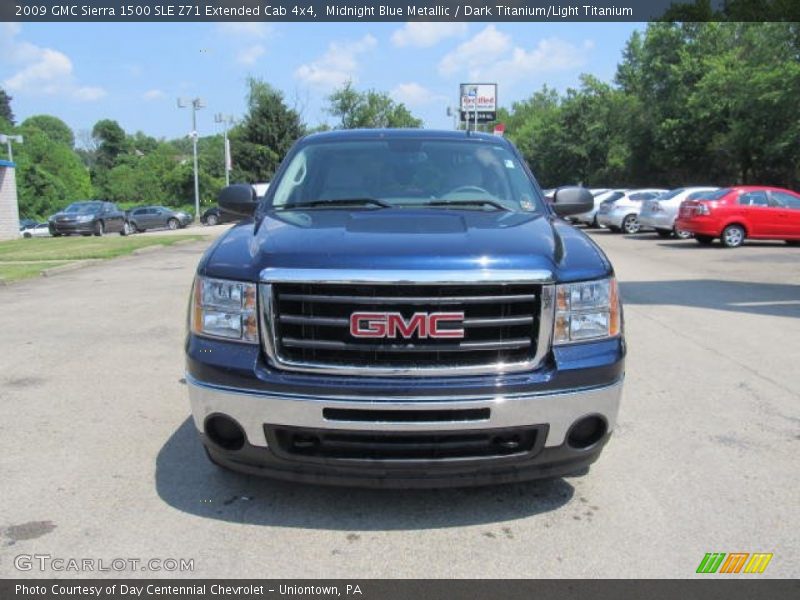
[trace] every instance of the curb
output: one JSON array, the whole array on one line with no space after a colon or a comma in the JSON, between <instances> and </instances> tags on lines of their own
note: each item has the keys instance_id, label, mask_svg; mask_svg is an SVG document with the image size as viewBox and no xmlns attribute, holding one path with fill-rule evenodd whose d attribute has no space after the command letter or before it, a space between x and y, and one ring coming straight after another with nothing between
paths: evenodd
<instances>
[{"instance_id":1,"label":"curb","mask_svg":"<svg viewBox=\"0 0 800 600\"><path fill-rule=\"evenodd\" d=\"M80 260L62 265L45 269L41 271L41 276L48 277L63 272L65 272L80 269L96 262L96 260L88 259Z\"/></svg>"}]
</instances>

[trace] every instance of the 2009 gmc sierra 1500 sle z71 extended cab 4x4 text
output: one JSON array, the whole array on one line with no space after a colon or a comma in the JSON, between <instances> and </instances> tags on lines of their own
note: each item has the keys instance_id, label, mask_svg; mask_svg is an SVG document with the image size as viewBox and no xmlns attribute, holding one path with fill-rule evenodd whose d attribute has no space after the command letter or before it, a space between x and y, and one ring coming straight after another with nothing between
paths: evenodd
<instances>
[{"instance_id":1,"label":"2009 gmc sierra 1500 sle z71 extended cab 4x4 text","mask_svg":"<svg viewBox=\"0 0 800 600\"><path fill-rule=\"evenodd\" d=\"M597 459L614 426L623 383L625 350L620 302L612 266L593 241L558 217L588 211L593 201L587 189L560 188L549 205L526 164L509 141L493 135L419 130L356 130L314 134L299 141L285 158L264 198L257 200L250 185L233 185L220 192L220 207L251 218L230 229L209 248L199 264L191 295L187 341L187 380L194 421L212 462L242 472L310 482L397 487L485 484L564 475L579 471Z\"/></svg>"}]
</instances>

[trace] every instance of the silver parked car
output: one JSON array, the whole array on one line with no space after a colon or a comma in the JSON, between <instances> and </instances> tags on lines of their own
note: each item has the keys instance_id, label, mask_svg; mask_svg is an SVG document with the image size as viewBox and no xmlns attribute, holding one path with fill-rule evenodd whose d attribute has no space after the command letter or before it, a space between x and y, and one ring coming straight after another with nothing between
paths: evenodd
<instances>
[{"instance_id":1,"label":"silver parked car","mask_svg":"<svg viewBox=\"0 0 800 600\"><path fill-rule=\"evenodd\" d=\"M185 227L192 222L192 216L182 211L174 211L168 208L160 206L147 206L131 209L128 213L128 222L133 232L142 232L148 229L163 228L167 228L173 230Z\"/></svg>"},{"instance_id":2,"label":"silver parked car","mask_svg":"<svg viewBox=\"0 0 800 600\"><path fill-rule=\"evenodd\" d=\"M658 235L665 238L674 235L679 238L684 239L691 237L691 233L675 229L675 223L681 202L685 200L693 200L701 198L709 192L717 191L717 187L685 187L674 189L658 198L644 202L639 218L641 226L655 229Z\"/></svg>"},{"instance_id":3,"label":"silver parked car","mask_svg":"<svg viewBox=\"0 0 800 600\"><path fill-rule=\"evenodd\" d=\"M627 190L625 189L615 189L595 188L590 190L594 198L594 205L592 210L568 217L570 220L576 223L581 223L589 226L598 227L597 218L597 213L602 202L609 200L612 201L622 197Z\"/></svg>"},{"instance_id":4,"label":"silver parked car","mask_svg":"<svg viewBox=\"0 0 800 600\"><path fill-rule=\"evenodd\" d=\"M656 199L669 190L655 188L628 190L620 197L614 200L606 200L602 202L597 214L597 223L601 226L615 232L623 231L628 234L638 233L642 228L638 218L644 201Z\"/></svg>"}]
</instances>

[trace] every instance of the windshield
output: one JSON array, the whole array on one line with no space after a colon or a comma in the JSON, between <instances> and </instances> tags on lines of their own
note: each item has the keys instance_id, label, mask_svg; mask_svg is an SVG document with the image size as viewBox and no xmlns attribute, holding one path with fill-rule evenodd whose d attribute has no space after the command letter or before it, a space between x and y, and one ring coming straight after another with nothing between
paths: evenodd
<instances>
[{"instance_id":1,"label":"windshield","mask_svg":"<svg viewBox=\"0 0 800 600\"><path fill-rule=\"evenodd\" d=\"M460 209L534 211L542 209L542 201L532 182L515 156L505 147L464 140L402 140L359 140L309 144L294 154L278 182L273 184L272 208L291 208L304 205L325 206L348 206L348 200L357 201L362 208L443 206L447 202Z\"/></svg>"},{"instance_id":2,"label":"windshield","mask_svg":"<svg viewBox=\"0 0 800 600\"><path fill-rule=\"evenodd\" d=\"M698 199L715 201L721 199L727 195L731 192L731 188L724 188L716 191L704 192Z\"/></svg>"},{"instance_id":3,"label":"windshield","mask_svg":"<svg viewBox=\"0 0 800 600\"><path fill-rule=\"evenodd\" d=\"M99 211L102 205L102 202L77 202L71 204L64 209L64 212L69 213L82 214L89 213L93 213Z\"/></svg>"}]
</instances>

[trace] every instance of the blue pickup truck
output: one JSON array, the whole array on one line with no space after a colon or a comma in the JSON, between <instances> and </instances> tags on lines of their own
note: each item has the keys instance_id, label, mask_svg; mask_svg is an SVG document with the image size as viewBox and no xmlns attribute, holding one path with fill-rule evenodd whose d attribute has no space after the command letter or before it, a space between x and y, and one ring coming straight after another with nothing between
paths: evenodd
<instances>
[{"instance_id":1,"label":"blue pickup truck","mask_svg":"<svg viewBox=\"0 0 800 600\"><path fill-rule=\"evenodd\" d=\"M220 192L219 206L247 218L218 239L200 260L191 294L186 345L187 381L194 422L211 462L237 471L299 481L385 487L424 487L499 483L580 472L596 460L614 428L623 384L625 347L620 299L611 263L593 241L559 217L586 211L593 205L592 195L582 188L559 188L548 203L529 168L509 140L496 136L456 131L400 130L355 130L315 134L299 140L286 157L263 198L257 198L250 185L233 185Z\"/></svg>"}]
</instances>

